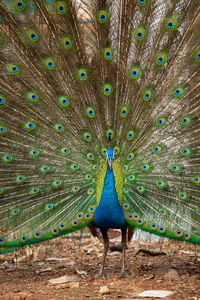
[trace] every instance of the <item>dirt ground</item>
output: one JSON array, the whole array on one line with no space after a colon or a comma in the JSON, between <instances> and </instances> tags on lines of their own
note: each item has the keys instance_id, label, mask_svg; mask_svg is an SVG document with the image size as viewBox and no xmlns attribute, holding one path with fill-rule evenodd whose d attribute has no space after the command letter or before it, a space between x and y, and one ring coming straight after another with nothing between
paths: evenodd
<instances>
[{"instance_id":1,"label":"dirt ground","mask_svg":"<svg viewBox=\"0 0 200 300\"><path fill-rule=\"evenodd\" d=\"M121 268L121 253L115 252L109 252L106 262L105 270L107 278L92 279L98 273L101 261L103 246L95 239L90 237L80 239L70 238L61 238L29 247L16 252L3 255L0 256L0 300L47 300L89 299L160 299L139 297L138 294L147 290L166 290L176 292L165 299L177 299L200 300L200 248L193 245L168 241L162 242L162 250L167 254L153 256L138 250L143 248L155 249L160 250L161 243L157 242L146 243L140 244L136 241L132 241L126 253L127 261L127 277L120 279L118 278Z\"/></svg>"}]
</instances>

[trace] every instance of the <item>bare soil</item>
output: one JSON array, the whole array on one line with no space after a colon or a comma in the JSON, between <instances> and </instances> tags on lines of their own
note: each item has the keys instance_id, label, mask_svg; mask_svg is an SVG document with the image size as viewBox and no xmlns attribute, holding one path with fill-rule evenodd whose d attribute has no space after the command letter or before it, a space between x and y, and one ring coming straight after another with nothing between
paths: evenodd
<instances>
[{"instance_id":1,"label":"bare soil","mask_svg":"<svg viewBox=\"0 0 200 300\"><path fill-rule=\"evenodd\" d=\"M115 252L110 252L107 257L105 269L106 278L93 279L98 272L101 264L103 246L96 239L92 238L73 239L62 238L32 246L28 248L20 250L14 253L10 253L0 256L0 300L47 300L88 299L147 299L138 296L138 293L148 290L164 290L175 291L174 295L168 297L165 299L175 299L200 300L200 248L193 245L168 241L162 244L162 250L167 254L154 256L141 252L137 251L142 248L160 249L160 243L155 242L140 244L136 241L131 241L129 248L126 253L127 261L127 277L120 279L118 278L121 268L121 253ZM59 278L65 275L68 282L53 284L48 280ZM150 299L160 299L158 298L147 298Z\"/></svg>"}]
</instances>

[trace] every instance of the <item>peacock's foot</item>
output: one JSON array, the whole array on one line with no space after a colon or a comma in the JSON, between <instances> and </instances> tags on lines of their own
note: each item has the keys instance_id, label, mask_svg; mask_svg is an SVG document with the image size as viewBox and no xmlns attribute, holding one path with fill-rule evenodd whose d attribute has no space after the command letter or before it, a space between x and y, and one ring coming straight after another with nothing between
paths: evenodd
<instances>
[{"instance_id":1,"label":"peacock's foot","mask_svg":"<svg viewBox=\"0 0 200 300\"><path fill-rule=\"evenodd\" d=\"M121 272L118 278L121 279L127 277L127 274L125 270Z\"/></svg>"},{"instance_id":2,"label":"peacock's foot","mask_svg":"<svg viewBox=\"0 0 200 300\"><path fill-rule=\"evenodd\" d=\"M106 274L104 273L98 273L100 274L96 274L93 278L93 279L106 278Z\"/></svg>"}]
</instances>

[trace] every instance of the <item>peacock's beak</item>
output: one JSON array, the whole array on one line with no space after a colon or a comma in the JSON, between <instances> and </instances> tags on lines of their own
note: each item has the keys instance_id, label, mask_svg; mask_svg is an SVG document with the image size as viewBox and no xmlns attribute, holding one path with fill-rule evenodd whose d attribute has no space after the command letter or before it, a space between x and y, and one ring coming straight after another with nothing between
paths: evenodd
<instances>
[{"instance_id":1,"label":"peacock's beak","mask_svg":"<svg viewBox=\"0 0 200 300\"><path fill-rule=\"evenodd\" d=\"M109 169L112 170L113 159L109 158L108 161Z\"/></svg>"}]
</instances>

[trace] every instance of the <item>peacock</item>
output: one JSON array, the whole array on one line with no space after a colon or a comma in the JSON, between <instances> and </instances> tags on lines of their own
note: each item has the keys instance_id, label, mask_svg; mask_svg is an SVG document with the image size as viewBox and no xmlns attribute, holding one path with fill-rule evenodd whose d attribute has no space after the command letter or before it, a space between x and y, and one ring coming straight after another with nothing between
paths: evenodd
<instances>
[{"instance_id":1,"label":"peacock","mask_svg":"<svg viewBox=\"0 0 200 300\"><path fill-rule=\"evenodd\" d=\"M0 253L6 253L31 244L51 239L88 227L93 235L98 237L104 244L103 258L99 276L103 276L105 260L110 245L108 229L119 229L122 233L122 276L125 275L125 252L135 228L160 236L200 245L200 127L199 72L200 52L199 19L200 6L197 0L1 0L0 5L0 207Z\"/></svg>"}]
</instances>

